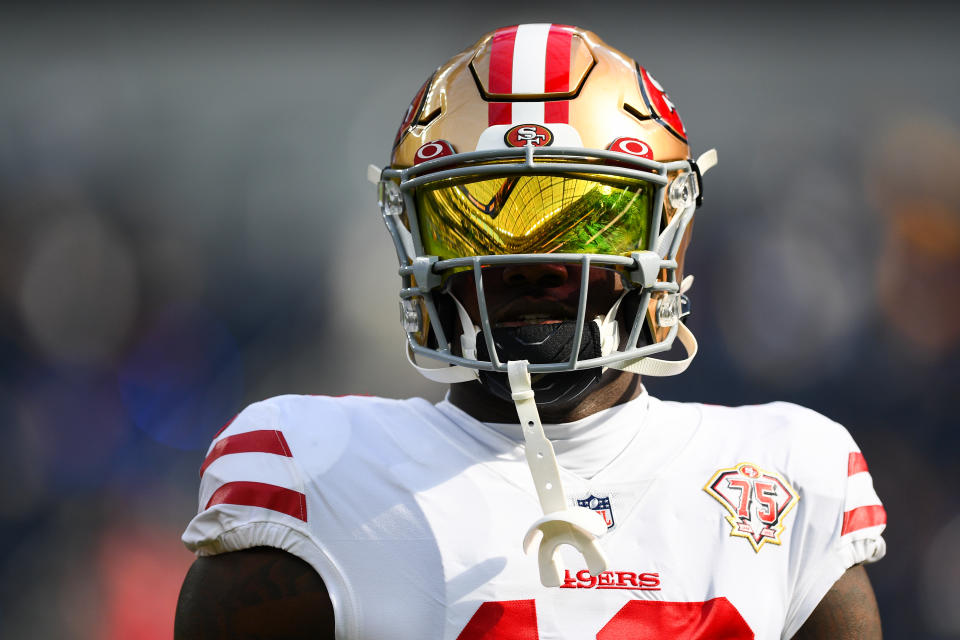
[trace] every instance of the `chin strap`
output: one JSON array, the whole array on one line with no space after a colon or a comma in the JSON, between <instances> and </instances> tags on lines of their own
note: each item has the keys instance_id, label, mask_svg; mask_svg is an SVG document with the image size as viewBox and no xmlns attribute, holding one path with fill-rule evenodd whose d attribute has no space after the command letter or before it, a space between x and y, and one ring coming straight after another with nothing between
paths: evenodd
<instances>
[{"instance_id":1,"label":"chin strap","mask_svg":"<svg viewBox=\"0 0 960 640\"><path fill-rule=\"evenodd\" d=\"M686 370L698 352L698 344L695 337L682 321L678 321L677 337L687 353L687 357L681 360L665 360L649 357L632 360L617 364L610 365L612 368L638 374L661 377L676 375ZM680 283L679 292L681 296L691 289L694 281L693 274L689 274Z\"/></svg>"},{"instance_id":2,"label":"chin strap","mask_svg":"<svg viewBox=\"0 0 960 640\"><path fill-rule=\"evenodd\" d=\"M457 365L435 368L422 367L417 364L411 346L407 344L405 350L409 364L422 375L432 381L444 383L455 383L466 382L479 379L479 370ZM475 326L465 308L454 295L449 294L455 304L461 327L461 352L464 358L476 361L476 341L479 331L479 327Z\"/></svg>"},{"instance_id":3,"label":"chin strap","mask_svg":"<svg viewBox=\"0 0 960 640\"><path fill-rule=\"evenodd\" d=\"M456 365L444 367L424 367L417 364L412 347L408 343L405 346L405 354L409 364L420 374L431 381L450 384L463 382L467 382L479 379L479 370Z\"/></svg>"},{"instance_id":4,"label":"chin strap","mask_svg":"<svg viewBox=\"0 0 960 640\"><path fill-rule=\"evenodd\" d=\"M476 340L480 330L473 322L465 308L456 296L451 293L449 295L455 303L462 331L460 339L461 343L461 351L464 358L476 360Z\"/></svg>"},{"instance_id":5,"label":"chin strap","mask_svg":"<svg viewBox=\"0 0 960 640\"><path fill-rule=\"evenodd\" d=\"M645 357L609 365L612 368L638 374L652 376L663 377L676 375L686 370L696 355L698 348L697 340L687 326L681 322L679 322L676 336L687 353L687 357L680 360L664 360L651 357Z\"/></svg>"},{"instance_id":6,"label":"chin strap","mask_svg":"<svg viewBox=\"0 0 960 640\"><path fill-rule=\"evenodd\" d=\"M601 516L590 509L568 506L560 480L558 463L552 445L545 435L536 404L526 360L508 362L508 378L524 437L526 458L544 515L530 526L523 540L524 552L529 554L540 537L538 560L541 582L546 587L559 587L564 581L563 567L557 555L558 547L563 544L572 545L584 556L590 574L596 576L607 568L607 561L596 540L606 532L607 528Z\"/></svg>"}]
</instances>

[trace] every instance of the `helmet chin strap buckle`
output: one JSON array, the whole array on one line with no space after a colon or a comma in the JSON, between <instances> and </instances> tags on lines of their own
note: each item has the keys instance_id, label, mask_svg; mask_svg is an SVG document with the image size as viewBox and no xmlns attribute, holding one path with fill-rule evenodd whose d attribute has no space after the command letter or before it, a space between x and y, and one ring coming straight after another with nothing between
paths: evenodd
<instances>
[{"instance_id":1,"label":"helmet chin strap buckle","mask_svg":"<svg viewBox=\"0 0 960 640\"><path fill-rule=\"evenodd\" d=\"M567 544L577 549L584 558L591 576L606 571L607 561L596 540L606 532L607 528L600 514L585 508L568 506L560 480L558 463L552 445L545 435L536 405L527 360L508 361L508 376L513 400L517 410L525 440L525 455L544 515L532 524L523 539L524 552L529 554L538 538L540 539L538 558L541 583L549 588L563 585L564 569L557 553L559 545Z\"/></svg>"}]
</instances>

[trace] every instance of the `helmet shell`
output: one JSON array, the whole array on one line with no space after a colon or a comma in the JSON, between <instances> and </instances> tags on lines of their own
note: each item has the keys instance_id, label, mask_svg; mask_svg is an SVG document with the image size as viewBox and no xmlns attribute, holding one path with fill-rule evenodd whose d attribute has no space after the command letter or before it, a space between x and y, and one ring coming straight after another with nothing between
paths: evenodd
<instances>
[{"instance_id":1,"label":"helmet shell","mask_svg":"<svg viewBox=\"0 0 960 640\"><path fill-rule=\"evenodd\" d=\"M648 145L654 161L688 160L689 152L684 127L674 106L655 79L635 61L602 41L596 34L573 26L545 24L509 26L490 33L437 69L413 99L397 134L391 157L392 168L412 167L417 150L429 141L446 140L458 154L477 150L482 135L489 127L520 124L567 125L575 130L584 148L605 150L619 138L634 138Z\"/></svg>"}]
</instances>

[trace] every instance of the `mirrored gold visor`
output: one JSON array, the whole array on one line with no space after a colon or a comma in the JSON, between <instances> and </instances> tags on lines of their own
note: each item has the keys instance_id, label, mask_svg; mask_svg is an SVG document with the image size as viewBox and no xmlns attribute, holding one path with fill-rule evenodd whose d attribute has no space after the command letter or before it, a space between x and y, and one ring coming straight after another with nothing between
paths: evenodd
<instances>
[{"instance_id":1,"label":"mirrored gold visor","mask_svg":"<svg viewBox=\"0 0 960 640\"><path fill-rule=\"evenodd\" d=\"M638 179L629 179L606 175L524 175L492 176L476 176L439 181L421 186L415 192L418 221L425 253L445 259L470 256L536 253L593 253L611 255L624 255L647 246L657 185Z\"/></svg>"}]
</instances>

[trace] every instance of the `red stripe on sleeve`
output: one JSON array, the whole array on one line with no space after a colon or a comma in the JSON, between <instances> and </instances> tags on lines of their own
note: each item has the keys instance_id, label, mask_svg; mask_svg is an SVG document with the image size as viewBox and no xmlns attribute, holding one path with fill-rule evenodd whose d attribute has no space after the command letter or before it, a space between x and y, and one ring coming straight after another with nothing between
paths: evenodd
<instances>
[{"instance_id":1,"label":"red stripe on sleeve","mask_svg":"<svg viewBox=\"0 0 960 640\"><path fill-rule=\"evenodd\" d=\"M259 507L286 514L306 522L307 518L305 497L302 493L278 486L263 483L243 481L236 481L224 484L215 491L206 505L205 510L217 504L228 504Z\"/></svg>"},{"instance_id":2,"label":"red stripe on sleeve","mask_svg":"<svg viewBox=\"0 0 960 640\"><path fill-rule=\"evenodd\" d=\"M572 37L571 28L565 25L551 25L548 35L545 62L545 93L564 93L570 91L570 64ZM569 119L569 100L547 101L544 106L544 117L546 123L567 123Z\"/></svg>"},{"instance_id":3,"label":"red stripe on sleeve","mask_svg":"<svg viewBox=\"0 0 960 640\"><path fill-rule=\"evenodd\" d=\"M886 514L883 505L871 505L856 508L845 512L842 525L841 536L862 529L874 526L881 525L886 523Z\"/></svg>"},{"instance_id":4,"label":"red stripe on sleeve","mask_svg":"<svg viewBox=\"0 0 960 640\"><path fill-rule=\"evenodd\" d=\"M499 94L512 94L513 57L517 30L516 26L498 29L493 36L490 58L488 89L490 93ZM512 115L511 104L490 102L488 106L488 126L500 124L510 124Z\"/></svg>"},{"instance_id":5,"label":"red stripe on sleeve","mask_svg":"<svg viewBox=\"0 0 960 640\"><path fill-rule=\"evenodd\" d=\"M289 447L282 433L277 430L259 430L229 436L216 443L205 459L200 469L200 476L202 477L207 467L215 460L225 455L239 453L260 452L273 454L288 457L292 457Z\"/></svg>"},{"instance_id":6,"label":"red stripe on sleeve","mask_svg":"<svg viewBox=\"0 0 960 640\"><path fill-rule=\"evenodd\" d=\"M857 473L864 472L868 472L867 464L863 455L859 452L850 452L848 460L848 476L851 476Z\"/></svg>"}]
</instances>

